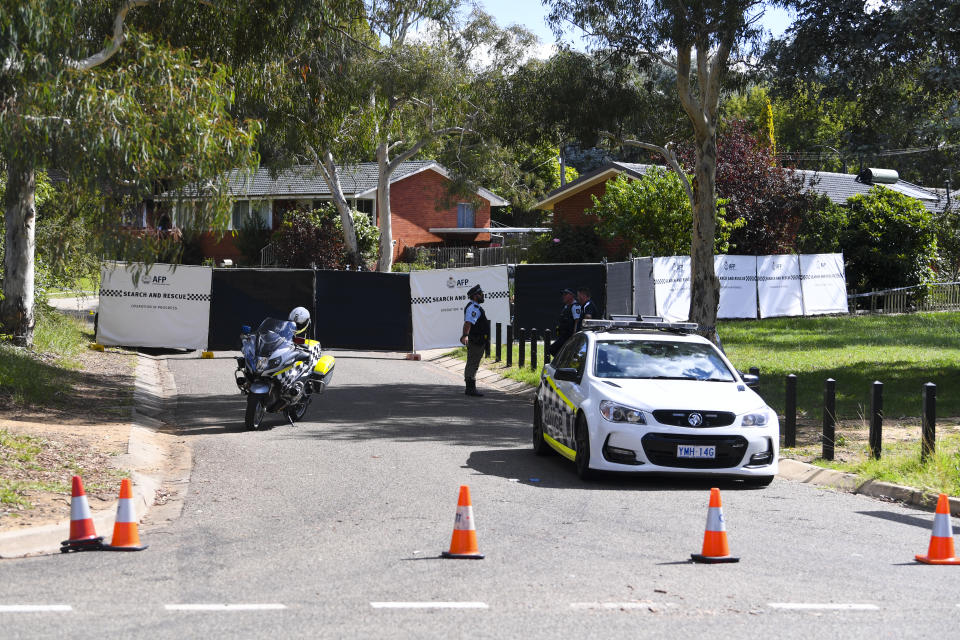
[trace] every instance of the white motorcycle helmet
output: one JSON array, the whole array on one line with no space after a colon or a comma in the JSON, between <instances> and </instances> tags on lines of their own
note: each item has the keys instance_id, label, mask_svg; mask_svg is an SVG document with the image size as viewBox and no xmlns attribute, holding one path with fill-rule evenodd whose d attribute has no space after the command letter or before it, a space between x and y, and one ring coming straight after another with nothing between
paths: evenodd
<instances>
[{"instance_id":1,"label":"white motorcycle helmet","mask_svg":"<svg viewBox=\"0 0 960 640\"><path fill-rule=\"evenodd\" d=\"M305 332L310 323L311 319L309 311L303 307L295 307L290 313L288 317L288 321L295 323L296 327L295 333L298 334Z\"/></svg>"}]
</instances>

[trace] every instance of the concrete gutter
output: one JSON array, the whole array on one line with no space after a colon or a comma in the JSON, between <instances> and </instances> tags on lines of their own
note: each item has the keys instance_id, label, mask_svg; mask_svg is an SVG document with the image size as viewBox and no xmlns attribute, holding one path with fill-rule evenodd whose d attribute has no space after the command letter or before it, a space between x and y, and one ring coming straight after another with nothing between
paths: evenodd
<instances>
[{"instance_id":1,"label":"concrete gutter","mask_svg":"<svg viewBox=\"0 0 960 640\"><path fill-rule=\"evenodd\" d=\"M825 488L873 497L884 501L899 502L909 506L931 512L935 510L938 496L917 489L874 480L860 481L856 475L816 466L808 463L782 457L779 461L779 470L778 477L792 481L816 485ZM503 377L497 373L480 367L477 376L478 384L514 395L523 395L533 399L535 390L527 384ZM466 363L458 358L446 356L452 349L437 349L422 352L422 359L461 376ZM949 497L951 514L960 518L960 498Z\"/></svg>"},{"instance_id":2,"label":"concrete gutter","mask_svg":"<svg viewBox=\"0 0 960 640\"><path fill-rule=\"evenodd\" d=\"M135 516L138 521L142 521L154 505L162 485L166 482L188 482L191 462L189 448L173 435L160 431L163 424L159 418L164 409L165 400L176 396L175 384L164 360L138 353L131 425L127 453L116 457L113 463L116 467L130 472ZM59 522L15 531L0 533L0 558L10 558L59 552L61 542L69 537L70 516ZM109 543L112 534L116 511L116 501L109 507L92 512L95 530ZM186 469L186 478L166 478L171 458L176 462L172 467L178 471Z\"/></svg>"}]
</instances>

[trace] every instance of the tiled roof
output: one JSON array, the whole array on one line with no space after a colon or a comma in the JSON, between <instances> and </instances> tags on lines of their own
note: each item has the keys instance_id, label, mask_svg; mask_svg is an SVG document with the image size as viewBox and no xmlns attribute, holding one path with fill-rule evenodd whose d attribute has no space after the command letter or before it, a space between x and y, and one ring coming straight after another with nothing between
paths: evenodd
<instances>
[{"instance_id":1,"label":"tiled roof","mask_svg":"<svg viewBox=\"0 0 960 640\"><path fill-rule=\"evenodd\" d=\"M836 204L845 204L850 197L860 194L866 194L876 185L868 183L861 182L855 174L820 172L808 170L794 170L804 176L804 182L807 187L813 190L826 195ZM946 197L939 194L934 190L924 188L902 180L895 183L881 185L918 200L929 210L933 212L942 211L946 205Z\"/></svg>"},{"instance_id":2,"label":"tiled roof","mask_svg":"<svg viewBox=\"0 0 960 640\"><path fill-rule=\"evenodd\" d=\"M330 191L323 177L313 165L300 165L281 171L276 177L272 176L268 168L261 167L252 173L234 170L227 174L228 188L232 196L253 198L274 197L296 198L329 197ZM375 190L377 186L377 162L367 162L349 166L338 166L337 168L344 195L350 197L367 194ZM391 184L412 174L431 167L436 167L443 173L441 166L432 161L409 161L401 164L391 177ZM194 184L185 188L181 195L188 198L197 196L197 189ZM165 193L162 197L172 197L173 193Z\"/></svg>"}]
</instances>

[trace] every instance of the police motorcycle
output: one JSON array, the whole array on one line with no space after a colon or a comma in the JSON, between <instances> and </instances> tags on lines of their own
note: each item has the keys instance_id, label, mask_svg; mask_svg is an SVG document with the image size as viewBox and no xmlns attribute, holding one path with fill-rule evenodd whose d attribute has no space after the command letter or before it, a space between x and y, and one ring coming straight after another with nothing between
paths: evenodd
<instances>
[{"instance_id":1,"label":"police motorcycle","mask_svg":"<svg viewBox=\"0 0 960 640\"><path fill-rule=\"evenodd\" d=\"M288 321L267 317L254 332L247 326L242 327L241 342L242 356L237 358L236 383L242 394L247 396L245 423L246 429L259 429L266 412L283 413L291 425L303 417L312 399L312 395L322 393L332 379L336 359L329 355L322 355L319 341L299 337L310 324L310 314L304 307L297 307L290 313Z\"/></svg>"}]
</instances>

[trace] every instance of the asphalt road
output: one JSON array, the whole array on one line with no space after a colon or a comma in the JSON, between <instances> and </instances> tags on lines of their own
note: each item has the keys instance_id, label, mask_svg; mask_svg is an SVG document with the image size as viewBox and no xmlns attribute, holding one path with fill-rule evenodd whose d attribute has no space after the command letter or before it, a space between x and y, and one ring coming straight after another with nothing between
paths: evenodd
<instances>
[{"instance_id":1,"label":"asphalt road","mask_svg":"<svg viewBox=\"0 0 960 640\"><path fill-rule=\"evenodd\" d=\"M584 485L561 457L536 458L529 449L530 400L493 391L481 399L465 399L460 379L430 363L405 361L392 354L336 352L337 368L331 389L308 410L305 422L292 427L272 414L263 432L242 431L244 404L232 381L233 359L171 358L178 388L177 418L194 452L194 471L181 518L168 525L140 530L148 550L137 553L86 553L0 561L0 637L208 637L537 638L686 637L743 638L755 633L786 638L835 637L854 638L953 637L960 614L960 568L917 565L912 556L926 551L934 515L867 498L777 479L769 488L754 491L732 483L720 484L729 542L740 563L708 566L688 562L702 542L711 482L610 477ZM482 561L438 559L450 544L459 485L470 485Z\"/></svg>"}]
</instances>

